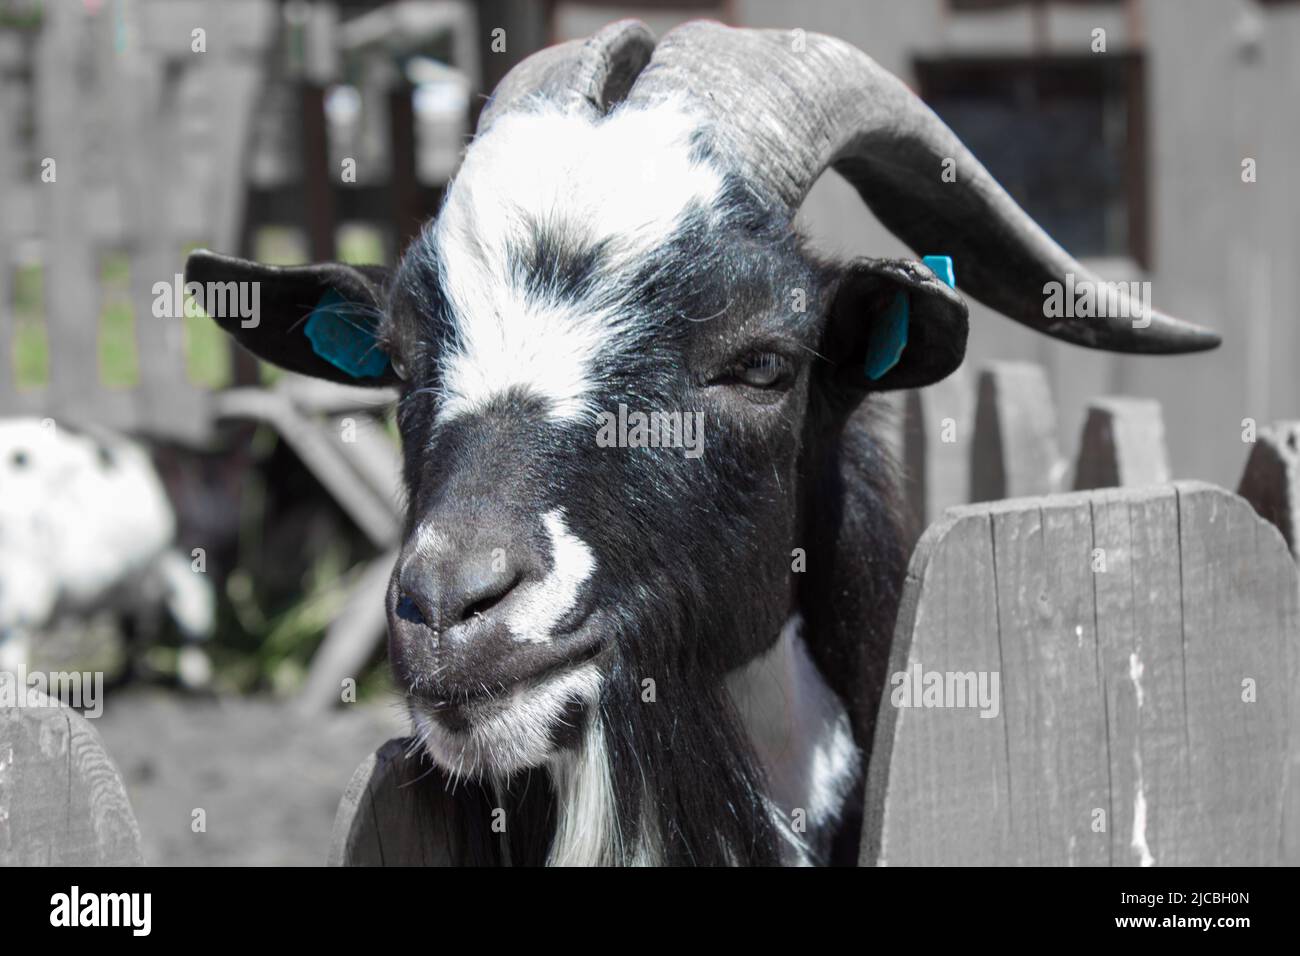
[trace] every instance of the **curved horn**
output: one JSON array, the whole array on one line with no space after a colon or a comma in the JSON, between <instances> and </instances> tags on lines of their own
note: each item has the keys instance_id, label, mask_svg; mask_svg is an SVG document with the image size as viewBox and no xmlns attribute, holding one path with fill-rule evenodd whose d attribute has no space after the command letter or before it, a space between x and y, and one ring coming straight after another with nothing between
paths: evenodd
<instances>
[{"instance_id":1,"label":"curved horn","mask_svg":"<svg viewBox=\"0 0 1300 956\"><path fill-rule=\"evenodd\" d=\"M477 132L484 133L496 119L509 112L527 108L530 101L544 100L601 116L626 96L635 78L649 62L655 43L655 37L644 24L635 20L623 20L606 26L586 40L574 40L543 49L520 62L499 83L480 116Z\"/></svg>"},{"instance_id":2,"label":"curved horn","mask_svg":"<svg viewBox=\"0 0 1300 956\"><path fill-rule=\"evenodd\" d=\"M664 36L628 97L629 102L651 101L689 89L710 121L719 142L750 186L795 211L821 172L830 165L851 182L879 220L920 254L939 253L953 255L960 287L1012 319L1053 337L1088 347L1134 353L1175 353L1210 349L1220 344L1217 334L1150 309L1150 325L1134 329L1130 316L1143 315L1121 283L1112 316L1092 318L1050 318L1044 315L1045 284L1100 280L1055 243L1014 201L944 123L898 79L848 43L825 36L784 31L737 29L702 21L681 25ZM943 182L939 174L946 158L955 159L957 182Z\"/></svg>"}]
</instances>

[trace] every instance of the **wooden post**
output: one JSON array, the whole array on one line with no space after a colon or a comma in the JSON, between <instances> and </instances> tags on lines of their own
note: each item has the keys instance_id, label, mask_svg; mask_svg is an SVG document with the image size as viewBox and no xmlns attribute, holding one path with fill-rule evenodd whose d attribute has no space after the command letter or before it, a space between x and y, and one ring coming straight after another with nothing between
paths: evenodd
<instances>
[{"instance_id":1,"label":"wooden post","mask_svg":"<svg viewBox=\"0 0 1300 956\"><path fill-rule=\"evenodd\" d=\"M1134 487L1167 483L1170 475L1160 403L1149 399L1107 397L1092 400L1089 405L1075 468L1074 489L1081 490L1108 487Z\"/></svg>"},{"instance_id":2,"label":"wooden post","mask_svg":"<svg viewBox=\"0 0 1300 956\"><path fill-rule=\"evenodd\" d=\"M1037 364L1016 362L995 362L982 369L979 380L971 454L971 500L976 502L1050 493L1060 489L1065 468L1057 443L1055 407L1044 370Z\"/></svg>"},{"instance_id":3,"label":"wooden post","mask_svg":"<svg viewBox=\"0 0 1300 956\"><path fill-rule=\"evenodd\" d=\"M1259 515L1274 524L1281 532L1295 558L1300 561L1300 421L1286 421L1261 429L1249 456L1237 493L1249 502Z\"/></svg>"},{"instance_id":4,"label":"wooden post","mask_svg":"<svg viewBox=\"0 0 1300 956\"><path fill-rule=\"evenodd\" d=\"M143 864L139 830L121 778L91 723L71 708L60 705L41 694L29 692L37 706L0 706L0 866L126 866ZM27 687L16 685L15 692L28 695ZM0 680L13 681L13 675L2 674Z\"/></svg>"},{"instance_id":5,"label":"wooden post","mask_svg":"<svg viewBox=\"0 0 1300 956\"><path fill-rule=\"evenodd\" d=\"M103 406L98 363L98 269L85 221L86 199L85 124L78 119L83 106L77 71L68 67L81 58L85 16L80 4L49 4L43 7L44 22L37 41L36 68L38 156L54 161L54 182L37 181L45 223L44 272L44 299L50 360L48 394L53 403L52 413L103 421Z\"/></svg>"},{"instance_id":6,"label":"wooden post","mask_svg":"<svg viewBox=\"0 0 1300 956\"><path fill-rule=\"evenodd\" d=\"M413 88L403 80L388 92L390 144L390 197L392 205L391 213L394 230L393 256L395 261L400 257L411 240L417 236L424 222L433 211L423 209L420 201L421 195L417 175L417 148L413 99Z\"/></svg>"},{"instance_id":7,"label":"wooden post","mask_svg":"<svg viewBox=\"0 0 1300 956\"><path fill-rule=\"evenodd\" d=\"M16 312L14 300L14 239L29 223L12 220L16 213L12 209L18 193L27 191L27 184L21 181L17 145L18 139L17 118L20 114L20 96L24 91L18 83L10 81L0 85L0 191L5 195L6 213L0 221L0 402L5 409L12 409L15 389L14 344L16 329ZM18 34L0 32L0 70L8 72L22 56Z\"/></svg>"},{"instance_id":8,"label":"wooden post","mask_svg":"<svg viewBox=\"0 0 1300 956\"><path fill-rule=\"evenodd\" d=\"M329 162L327 129L324 104L324 87L304 81L298 89L302 124L302 148L301 153L304 206L303 213L311 261L321 262L335 259L336 228L335 195Z\"/></svg>"}]
</instances>

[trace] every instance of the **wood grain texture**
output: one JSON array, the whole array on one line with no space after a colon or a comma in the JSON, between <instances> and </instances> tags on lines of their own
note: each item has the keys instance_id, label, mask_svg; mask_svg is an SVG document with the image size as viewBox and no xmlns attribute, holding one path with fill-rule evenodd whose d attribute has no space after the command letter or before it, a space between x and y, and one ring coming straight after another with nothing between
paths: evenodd
<instances>
[{"instance_id":1,"label":"wood grain texture","mask_svg":"<svg viewBox=\"0 0 1300 956\"><path fill-rule=\"evenodd\" d=\"M1154 400L1106 396L1089 402L1075 467L1074 489L1079 490L1113 487L1139 487L1169 482L1170 472L1165 444L1163 419L1159 403Z\"/></svg>"},{"instance_id":2,"label":"wood grain texture","mask_svg":"<svg viewBox=\"0 0 1300 956\"><path fill-rule=\"evenodd\" d=\"M391 739L358 767L342 798L336 816L327 866L452 866L458 834L450 801L444 798L445 779L418 753L408 756L414 745L410 738Z\"/></svg>"},{"instance_id":3,"label":"wood grain texture","mask_svg":"<svg viewBox=\"0 0 1300 956\"><path fill-rule=\"evenodd\" d=\"M1180 483L1158 487L1085 492L954 508L921 538L910 566L891 659L891 674L920 667L927 672L998 671L1001 707L996 717L982 718L976 708L895 707L886 691L869 773L862 862L869 864L1210 865L1300 862L1300 577L1280 535L1237 496L1208 484Z\"/></svg>"},{"instance_id":4,"label":"wood grain texture","mask_svg":"<svg viewBox=\"0 0 1300 956\"><path fill-rule=\"evenodd\" d=\"M53 705L42 695L43 707L0 707L0 866L25 865L112 866L143 864L139 830L120 775L89 721L70 708Z\"/></svg>"}]
</instances>

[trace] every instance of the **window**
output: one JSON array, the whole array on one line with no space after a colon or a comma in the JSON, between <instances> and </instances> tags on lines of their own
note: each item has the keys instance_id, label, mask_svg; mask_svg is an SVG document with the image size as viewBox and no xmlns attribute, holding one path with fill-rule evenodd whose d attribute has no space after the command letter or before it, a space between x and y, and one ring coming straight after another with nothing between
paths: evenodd
<instances>
[{"instance_id":1,"label":"window","mask_svg":"<svg viewBox=\"0 0 1300 956\"><path fill-rule=\"evenodd\" d=\"M1144 74L1141 54L1071 55L919 59L915 66L921 94L1028 213L1073 255L1089 257L1127 257L1148 265Z\"/></svg>"}]
</instances>

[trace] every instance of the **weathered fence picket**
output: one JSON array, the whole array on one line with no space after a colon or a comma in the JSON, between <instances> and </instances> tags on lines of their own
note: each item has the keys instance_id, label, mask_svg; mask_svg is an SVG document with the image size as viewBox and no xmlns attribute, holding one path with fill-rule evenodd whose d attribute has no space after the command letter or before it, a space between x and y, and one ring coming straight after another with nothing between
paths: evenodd
<instances>
[{"instance_id":1,"label":"weathered fence picket","mask_svg":"<svg viewBox=\"0 0 1300 956\"><path fill-rule=\"evenodd\" d=\"M1051 391L1044 369L1032 363L996 361L982 370L979 379L971 447L970 482L971 501L986 501L1060 491L1065 467L1056 439L1056 413Z\"/></svg>"},{"instance_id":2,"label":"weathered fence picket","mask_svg":"<svg viewBox=\"0 0 1300 956\"><path fill-rule=\"evenodd\" d=\"M1093 491L955 508L926 532L915 550L895 634L891 670L955 689L970 675L1000 689L993 716L969 706L922 706L885 693L870 767L863 864L1214 865L1300 863L1300 717L1297 657L1300 651L1300 580L1282 537L1238 496L1202 483L1179 483L1151 488Z\"/></svg>"},{"instance_id":3,"label":"weathered fence picket","mask_svg":"<svg viewBox=\"0 0 1300 956\"><path fill-rule=\"evenodd\" d=\"M29 865L97 866L143 864L139 830L119 773L91 724L73 709L55 704L44 696L31 692L39 706L0 706L0 866ZM20 685L17 692L28 693Z\"/></svg>"},{"instance_id":4,"label":"weathered fence picket","mask_svg":"<svg viewBox=\"0 0 1300 956\"><path fill-rule=\"evenodd\" d=\"M1079 490L1112 487L1137 487L1167 483L1171 478L1165 443L1163 419L1159 403L1149 399L1107 397L1092 400L1089 404L1075 468L1074 489Z\"/></svg>"}]
</instances>

